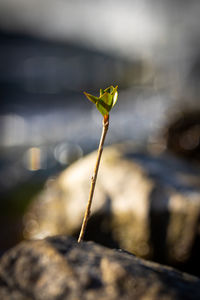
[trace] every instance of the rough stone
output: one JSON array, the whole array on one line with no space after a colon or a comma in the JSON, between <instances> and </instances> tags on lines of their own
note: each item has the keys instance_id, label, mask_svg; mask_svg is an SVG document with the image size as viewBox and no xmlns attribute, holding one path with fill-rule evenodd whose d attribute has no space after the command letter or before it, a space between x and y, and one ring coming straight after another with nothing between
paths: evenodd
<instances>
[{"instance_id":1,"label":"rough stone","mask_svg":"<svg viewBox=\"0 0 200 300\"><path fill-rule=\"evenodd\" d=\"M0 299L6 300L10 299L17 300L77 300L81 299L90 300L94 299L98 300L127 300L131 299L156 300L178 299L183 300L196 299L200 299L200 280L196 277L183 273L179 272L174 269L140 259L129 253L118 250L112 250L96 244L93 242L83 242L79 244L71 238L64 236L59 236L40 240L23 242L7 252L0 260Z\"/></svg>"},{"instance_id":2,"label":"rough stone","mask_svg":"<svg viewBox=\"0 0 200 300\"><path fill-rule=\"evenodd\" d=\"M110 247L117 246L127 250L141 257L150 259L180 267L190 263L195 266L197 274L200 267L196 261L200 250L199 224L200 210L200 168L173 157L166 153L156 154L151 151L140 151L128 144L123 146L108 147L104 149L103 158L101 164L92 207L92 212L85 238L90 239ZM51 235L61 234L78 235L88 196L90 181L97 153L92 153L73 164L55 180L49 180L44 190L33 202L24 219L25 225L24 233L26 238L41 238Z\"/></svg>"}]
</instances>

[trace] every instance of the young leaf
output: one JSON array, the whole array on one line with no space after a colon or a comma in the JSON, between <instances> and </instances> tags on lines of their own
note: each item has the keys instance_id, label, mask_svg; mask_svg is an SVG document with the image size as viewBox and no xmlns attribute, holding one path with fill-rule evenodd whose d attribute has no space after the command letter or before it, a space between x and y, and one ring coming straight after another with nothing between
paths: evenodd
<instances>
[{"instance_id":1,"label":"young leaf","mask_svg":"<svg viewBox=\"0 0 200 300\"><path fill-rule=\"evenodd\" d=\"M104 94L104 90L102 89L100 89L100 97Z\"/></svg>"},{"instance_id":2,"label":"young leaf","mask_svg":"<svg viewBox=\"0 0 200 300\"><path fill-rule=\"evenodd\" d=\"M105 104L101 99L100 101L98 101L96 105L98 110L99 110L102 115L104 116L109 114L108 109Z\"/></svg>"},{"instance_id":3,"label":"young leaf","mask_svg":"<svg viewBox=\"0 0 200 300\"><path fill-rule=\"evenodd\" d=\"M118 91L117 90L118 86L116 86L113 91L113 102L112 107L116 104L118 97Z\"/></svg>"},{"instance_id":4,"label":"young leaf","mask_svg":"<svg viewBox=\"0 0 200 300\"><path fill-rule=\"evenodd\" d=\"M108 110L109 111L110 111L112 107L113 99L112 95L106 92L107 93L105 93L101 96L99 100L103 101L105 104Z\"/></svg>"},{"instance_id":5,"label":"young leaf","mask_svg":"<svg viewBox=\"0 0 200 300\"><path fill-rule=\"evenodd\" d=\"M84 92L85 95L89 100L95 104L96 104L99 98L92 95L86 92Z\"/></svg>"},{"instance_id":6,"label":"young leaf","mask_svg":"<svg viewBox=\"0 0 200 300\"><path fill-rule=\"evenodd\" d=\"M109 86L109 87L103 90L104 89L100 89L100 96L98 97L96 97L88 93L84 92L84 93L89 100L95 104L97 108L103 116L108 115L113 106L115 105L118 97L118 91L117 93L118 86L117 86L114 88L113 86Z\"/></svg>"}]
</instances>

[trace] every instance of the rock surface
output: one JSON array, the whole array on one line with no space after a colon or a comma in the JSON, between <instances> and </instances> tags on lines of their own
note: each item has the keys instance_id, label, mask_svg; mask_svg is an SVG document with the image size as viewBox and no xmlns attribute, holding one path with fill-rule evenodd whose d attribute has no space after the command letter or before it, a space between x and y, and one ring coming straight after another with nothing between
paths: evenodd
<instances>
[{"instance_id":1,"label":"rock surface","mask_svg":"<svg viewBox=\"0 0 200 300\"><path fill-rule=\"evenodd\" d=\"M111 147L105 148L97 182L92 208L92 213L85 237L111 247L120 247L141 257L155 260L162 263L180 266L190 263L196 266L197 274L200 267L197 262L198 254L200 250L199 222L200 216L200 169L190 165L167 154L153 154L149 152L136 151L130 144L125 146ZM50 235L65 234L74 235L78 234L86 205L91 177L97 153L93 153L73 164L54 181L48 181L46 188L35 200L25 216L25 229L24 233L26 238L42 238Z\"/></svg>"},{"instance_id":2,"label":"rock surface","mask_svg":"<svg viewBox=\"0 0 200 300\"><path fill-rule=\"evenodd\" d=\"M23 242L7 252L0 260L0 299L6 300L10 299L17 300L65 300L93 299L100 300L125 300L138 299L159 300L176 299L185 300L200 299L200 279L164 266L137 258L129 253L118 250L112 250L96 244L92 242L83 242L79 244L74 240L65 236L47 238L46 240L29 241Z\"/></svg>"}]
</instances>

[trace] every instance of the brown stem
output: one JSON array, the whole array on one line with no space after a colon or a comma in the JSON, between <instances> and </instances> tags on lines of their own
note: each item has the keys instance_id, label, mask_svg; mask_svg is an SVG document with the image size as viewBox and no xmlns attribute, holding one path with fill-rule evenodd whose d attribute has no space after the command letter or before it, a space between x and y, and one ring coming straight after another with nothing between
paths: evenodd
<instances>
[{"instance_id":1,"label":"brown stem","mask_svg":"<svg viewBox=\"0 0 200 300\"><path fill-rule=\"evenodd\" d=\"M93 196L96 182L98 171L102 153L103 151L103 147L107 131L108 131L109 123L109 115L105 115L103 120L103 124L102 133L98 149L97 159L96 162L93 175L91 179L91 184L90 188L89 197L86 208L85 213L83 220L81 229L78 240L78 243L82 241L85 233L88 220L90 216L90 213Z\"/></svg>"}]
</instances>

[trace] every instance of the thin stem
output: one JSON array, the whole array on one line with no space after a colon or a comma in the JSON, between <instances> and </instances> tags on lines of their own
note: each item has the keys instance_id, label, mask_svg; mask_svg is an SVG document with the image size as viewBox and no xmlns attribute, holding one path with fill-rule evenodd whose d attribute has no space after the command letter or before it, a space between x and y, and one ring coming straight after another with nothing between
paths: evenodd
<instances>
[{"instance_id":1,"label":"thin stem","mask_svg":"<svg viewBox=\"0 0 200 300\"><path fill-rule=\"evenodd\" d=\"M101 137L98 149L97 159L96 162L93 175L91 179L91 184L90 188L89 197L86 208L85 213L83 220L81 229L78 240L78 243L82 241L85 233L88 220L90 216L90 213L93 196L96 182L98 171L102 153L103 151L103 147L107 131L108 131L109 123L109 115L105 115L103 121L103 125Z\"/></svg>"}]
</instances>

